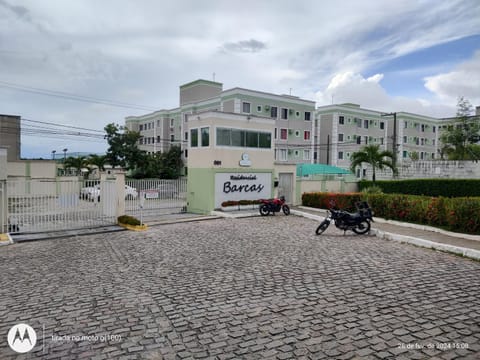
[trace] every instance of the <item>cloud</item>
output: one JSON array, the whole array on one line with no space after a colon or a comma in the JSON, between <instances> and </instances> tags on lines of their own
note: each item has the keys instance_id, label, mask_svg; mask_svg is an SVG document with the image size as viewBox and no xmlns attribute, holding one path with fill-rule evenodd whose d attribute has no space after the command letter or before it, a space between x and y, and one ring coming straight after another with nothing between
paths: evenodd
<instances>
[{"instance_id":1,"label":"cloud","mask_svg":"<svg viewBox=\"0 0 480 360\"><path fill-rule=\"evenodd\" d=\"M476 51L473 58L458 65L450 72L428 77L425 78L425 87L441 99L449 103L456 103L459 97L463 96L473 104L480 105L480 51Z\"/></svg>"},{"instance_id":2,"label":"cloud","mask_svg":"<svg viewBox=\"0 0 480 360\"><path fill-rule=\"evenodd\" d=\"M391 96L381 84L383 78L383 74L376 74L367 78L358 73L348 72L336 74L332 79L324 91L319 91L314 95L318 106L331 104L352 103L358 104L363 108L388 112L408 112L437 117L445 117L455 114L455 107L442 104L438 102L432 102L426 99L415 99L398 96Z\"/></svg>"},{"instance_id":3,"label":"cloud","mask_svg":"<svg viewBox=\"0 0 480 360\"><path fill-rule=\"evenodd\" d=\"M243 40L235 42L229 42L225 43L221 46L221 50L229 52L253 53L258 52L267 48L265 43L255 39L251 39L249 40Z\"/></svg>"}]
</instances>

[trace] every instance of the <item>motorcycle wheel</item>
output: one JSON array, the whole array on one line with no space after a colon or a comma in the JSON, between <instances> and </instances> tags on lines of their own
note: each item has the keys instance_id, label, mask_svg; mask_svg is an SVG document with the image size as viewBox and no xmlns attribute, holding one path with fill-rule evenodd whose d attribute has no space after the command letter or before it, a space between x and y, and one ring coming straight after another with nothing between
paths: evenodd
<instances>
[{"instance_id":1,"label":"motorcycle wheel","mask_svg":"<svg viewBox=\"0 0 480 360\"><path fill-rule=\"evenodd\" d=\"M317 228L316 231L316 235L320 235L328 228L330 223L329 221L325 219Z\"/></svg>"},{"instance_id":2,"label":"motorcycle wheel","mask_svg":"<svg viewBox=\"0 0 480 360\"><path fill-rule=\"evenodd\" d=\"M364 234L370 231L370 226L371 228L370 222L366 220L362 220L357 226L352 229L356 234Z\"/></svg>"},{"instance_id":3,"label":"motorcycle wheel","mask_svg":"<svg viewBox=\"0 0 480 360\"><path fill-rule=\"evenodd\" d=\"M265 216L269 215L270 211L268 206L265 204L264 204L260 206L259 211L261 216Z\"/></svg>"},{"instance_id":4,"label":"motorcycle wheel","mask_svg":"<svg viewBox=\"0 0 480 360\"><path fill-rule=\"evenodd\" d=\"M288 216L290 213L290 209L288 205L283 205L282 208L283 213Z\"/></svg>"}]
</instances>

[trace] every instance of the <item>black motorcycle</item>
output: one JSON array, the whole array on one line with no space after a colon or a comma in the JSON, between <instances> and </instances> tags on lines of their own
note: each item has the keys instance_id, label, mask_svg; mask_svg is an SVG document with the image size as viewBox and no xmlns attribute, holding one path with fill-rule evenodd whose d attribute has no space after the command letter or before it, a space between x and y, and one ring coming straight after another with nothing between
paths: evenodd
<instances>
[{"instance_id":1,"label":"black motorcycle","mask_svg":"<svg viewBox=\"0 0 480 360\"><path fill-rule=\"evenodd\" d=\"M352 213L342 210L331 209L327 211L327 216L316 229L316 235L322 234L329 226L332 220L334 222L336 227L345 233L347 230L351 230L357 234L364 234L370 231L373 214L367 202L360 202L356 204L357 209L357 213Z\"/></svg>"}]
</instances>

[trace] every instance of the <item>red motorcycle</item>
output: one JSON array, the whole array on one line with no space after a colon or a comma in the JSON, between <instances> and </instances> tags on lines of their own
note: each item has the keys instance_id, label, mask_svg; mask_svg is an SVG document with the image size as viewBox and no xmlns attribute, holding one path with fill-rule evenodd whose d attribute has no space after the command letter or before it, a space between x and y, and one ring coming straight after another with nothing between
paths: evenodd
<instances>
[{"instance_id":1,"label":"red motorcycle","mask_svg":"<svg viewBox=\"0 0 480 360\"><path fill-rule=\"evenodd\" d=\"M290 214L290 210L289 206L285 203L285 198L286 197L282 196L280 198L268 199L262 199L260 200L261 204L260 203L259 211L262 216L266 216L270 214L271 213L275 216L275 212L279 212L282 210L285 215L289 215Z\"/></svg>"}]
</instances>

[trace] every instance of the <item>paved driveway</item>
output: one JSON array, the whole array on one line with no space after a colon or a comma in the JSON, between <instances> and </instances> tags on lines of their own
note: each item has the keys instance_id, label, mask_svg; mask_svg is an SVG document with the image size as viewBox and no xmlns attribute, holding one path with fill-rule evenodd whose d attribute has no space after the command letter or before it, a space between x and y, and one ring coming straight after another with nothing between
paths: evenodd
<instances>
[{"instance_id":1,"label":"paved driveway","mask_svg":"<svg viewBox=\"0 0 480 360\"><path fill-rule=\"evenodd\" d=\"M35 329L38 337L37 346L24 357L67 358L221 358L310 358L314 359L385 358L478 358L480 351L480 263L448 254L381 240L368 236L346 236L331 229L319 238L314 236L315 222L304 218L280 215L275 217L215 220L159 226L144 232L128 232L18 244L0 248L0 334L0 359L16 358L6 341L7 332L16 323L27 323Z\"/></svg>"}]
</instances>

